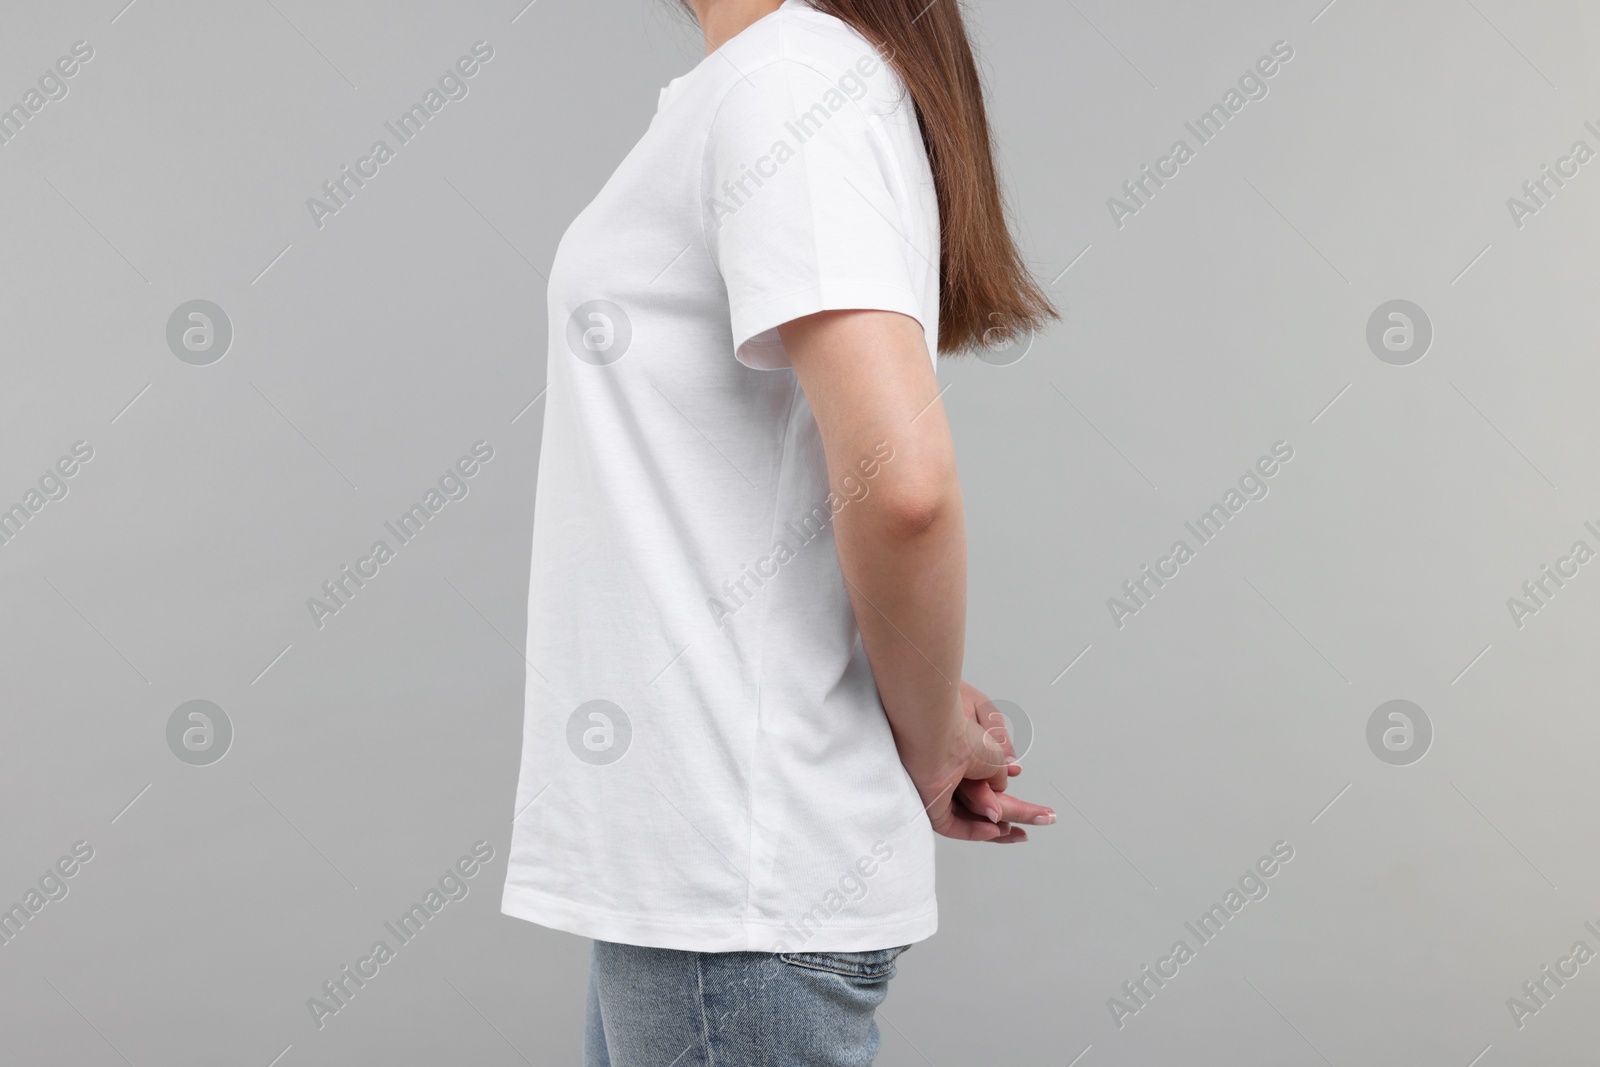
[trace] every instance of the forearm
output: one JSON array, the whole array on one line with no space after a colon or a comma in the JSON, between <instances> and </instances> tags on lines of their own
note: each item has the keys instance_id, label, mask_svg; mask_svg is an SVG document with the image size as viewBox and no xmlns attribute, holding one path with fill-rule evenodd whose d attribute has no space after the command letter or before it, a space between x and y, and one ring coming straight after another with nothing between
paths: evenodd
<instances>
[{"instance_id":1,"label":"forearm","mask_svg":"<svg viewBox=\"0 0 1600 1067\"><path fill-rule=\"evenodd\" d=\"M959 692L964 644L966 601L966 541L961 495L953 470L936 489L904 485L916 476L896 472L891 460L878 476L885 484L872 487L866 497L842 510L836 523L836 546L864 647L903 762L914 778L937 773L959 746L963 716Z\"/></svg>"},{"instance_id":2,"label":"forearm","mask_svg":"<svg viewBox=\"0 0 1600 1067\"><path fill-rule=\"evenodd\" d=\"M1021 800L1006 792L1007 779L1020 771L1002 721L984 695L961 681L966 605L966 544L963 511L952 442L938 384L919 322L890 311L841 310L813 314L781 326L779 331L821 433L831 486L847 503L835 506L834 531L838 558L867 656L903 763L919 793L931 826L940 834L961 839L1003 842L1027 840L1016 820L1043 825L1055 819L1049 808Z\"/></svg>"},{"instance_id":3,"label":"forearm","mask_svg":"<svg viewBox=\"0 0 1600 1067\"><path fill-rule=\"evenodd\" d=\"M780 330L821 431L831 486L848 501L835 517L835 544L865 649L902 758L920 788L952 763L952 754L963 752L965 717L959 695L965 624L966 542L954 447L920 325L914 319L888 312L844 311L822 313L784 325Z\"/></svg>"}]
</instances>

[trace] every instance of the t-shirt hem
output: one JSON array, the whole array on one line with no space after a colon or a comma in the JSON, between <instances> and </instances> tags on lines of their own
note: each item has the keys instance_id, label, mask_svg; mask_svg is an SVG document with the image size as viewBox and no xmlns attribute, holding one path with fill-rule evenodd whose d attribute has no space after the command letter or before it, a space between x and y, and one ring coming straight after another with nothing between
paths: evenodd
<instances>
[{"instance_id":1,"label":"t-shirt hem","mask_svg":"<svg viewBox=\"0 0 1600 1067\"><path fill-rule=\"evenodd\" d=\"M918 913L860 922L815 925L808 934L793 924L752 923L739 920L688 919L665 920L648 916L599 910L521 887L506 885L501 904L501 913L552 929L609 942L645 947L706 952L758 951L762 952L801 951L861 952L908 945L931 937L937 930L937 904Z\"/></svg>"},{"instance_id":2,"label":"t-shirt hem","mask_svg":"<svg viewBox=\"0 0 1600 1067\"><path fill-rule=\"evenodd\" d=\"M923 325L924 308L915 294L902 286L869 280L829 280L770 299L752 308L742 309L731 318L736 357L740 362L755 369L772 370L790 366L787 352L775 334L771 340L763 339L754 344L748 343L780 325L822 311L855 309L892 311L907 315Z\"/></svg>"}]
</instances>

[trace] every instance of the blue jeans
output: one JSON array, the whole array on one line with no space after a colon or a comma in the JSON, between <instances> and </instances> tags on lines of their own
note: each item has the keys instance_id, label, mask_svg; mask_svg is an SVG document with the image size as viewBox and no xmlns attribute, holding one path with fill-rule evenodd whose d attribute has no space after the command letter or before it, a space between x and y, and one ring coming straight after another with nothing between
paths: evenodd
<instances>
[{"instance_id":1,"label":"blue jeans","mask_svg":"<svg viewBox=\"0 0 1600 1067\"><path fill-rule=\"evenodd\" d=\"M596 940L593 944L586 1016L585 1067L868 1067L880 1046L874 1010L884 1001L896 958L910 946L862 952L699 952L639 947Z\"/></svg>"}]
</instances>

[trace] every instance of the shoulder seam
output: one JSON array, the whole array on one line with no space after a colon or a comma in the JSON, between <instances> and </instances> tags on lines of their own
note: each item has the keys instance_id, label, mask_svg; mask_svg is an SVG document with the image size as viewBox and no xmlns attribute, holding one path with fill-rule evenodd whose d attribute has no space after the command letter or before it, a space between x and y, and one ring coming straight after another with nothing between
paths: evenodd
<instances>
[{"instance_id":1,"label":"shoulder seam","mask_svg":"<svg viewBox=\"0 0 1600 1067\"><path fill-rule=\"evenodd\" d=\"M828 74L807 60L785 54L786 46L782 37L784 22L779 22L779 54L746 71L735 68L740 75L720 92L704 128L699 169L696 180L697 204L702 245L713 265L720 272L721 268L705 227L705 210L704 180L706 168L706 157L713 142L713 135L722 110L732 93L742 81L747 81L749 76L781 64L792 64L815 74L831 87L837 88ZM864 111L872 137L882 137L877 125L884 117L872 111ZM852 104L860 110L861 100L851 100ZM893 70L885 62L885 70Z\"/></svg>"}]
</instances>

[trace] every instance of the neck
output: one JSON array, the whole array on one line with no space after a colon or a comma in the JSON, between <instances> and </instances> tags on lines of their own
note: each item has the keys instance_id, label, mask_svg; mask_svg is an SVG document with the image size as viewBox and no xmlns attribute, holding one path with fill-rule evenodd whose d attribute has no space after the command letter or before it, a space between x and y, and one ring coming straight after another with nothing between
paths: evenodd
<instances>
[{"instance_id":1,"label":"neck","mask_svg":"<svg viewBox=\"0 0 1600 1067\"><path fill-rule=\"evenodd\" d=\"M689 0L705 38L707 55L713 53L727 41L761 18L777 10L783 0Z\"/></svg>"}]
</instances>

